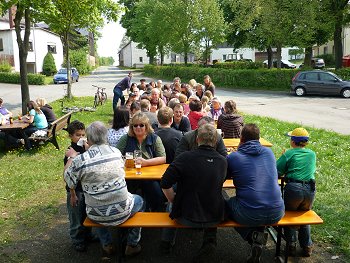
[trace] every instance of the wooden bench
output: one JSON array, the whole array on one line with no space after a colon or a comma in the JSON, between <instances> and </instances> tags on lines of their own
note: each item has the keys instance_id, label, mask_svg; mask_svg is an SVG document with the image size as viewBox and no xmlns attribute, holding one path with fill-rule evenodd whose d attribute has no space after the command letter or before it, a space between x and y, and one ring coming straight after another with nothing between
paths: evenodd
<instances>
[{"instance_id":1,"label":"wooden bench","mask_svg":"<svg viewBox=\"0 0 350 263\"><path fill-rule=\"evenodd\" d=\"M121 224L113 227L120 228L140 227L149 228L187 228L189 227L180 224L173 220L169 217L169 213L165 212L137 212L134 216L130 218L125 222ZM284 216L278 223L271 225L277 229L276 257L280 257L282 234L282 228L288 226L311 225L318 224L322 224L323 221L314 211L311 210L307 211L286 211ZM234 221L230 220L221 223L216 227L247 227ZM84 222L84 226L89 227L106 227L102 225L92 221L87 217ZM121 262L122 258L121 248L119 247L117 257L117 262ZM288 260L288 249L285 250L285 262L289 261ZM286 246L287 248L289 244L287 242ZM119 244L123 242L118 242Z\"/></svg>"},{"instance_id":2,"label":"wooden bench","mask_svg":"<svg viewBox=\"0 0 350 263\"><path fill-rule=\"evenodd\" d=\"M51 124L47 130L46 135L47 136L36 136L30 135L29 139L35 142L44 142L48 141L51 142L59 151L59 146L56 137L57 132L61 130L66 128L70 122L71 116L73 112L72 110L64 115L53 122Z\"/></svg>"}]
</instances>

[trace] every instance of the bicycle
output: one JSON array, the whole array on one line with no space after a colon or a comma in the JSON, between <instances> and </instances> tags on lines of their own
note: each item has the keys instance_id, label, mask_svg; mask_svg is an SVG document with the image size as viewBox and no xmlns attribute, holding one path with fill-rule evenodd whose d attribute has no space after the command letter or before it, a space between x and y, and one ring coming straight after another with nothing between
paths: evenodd
<instances>
[{"instance_id":1,"label":"bicycle","mask_svg":"<svg viewBox=\"0 0 350 263\"><path fill-rule=\"evenodd\" d=\"M97 90L95 94L94 101L94 106L92 107L96 108L99 104L101 105L105 103L107 99L107 94L103 91L107 88L103 88L93 85L92 86L97 88Z\"/></svg>"}]
</instances>

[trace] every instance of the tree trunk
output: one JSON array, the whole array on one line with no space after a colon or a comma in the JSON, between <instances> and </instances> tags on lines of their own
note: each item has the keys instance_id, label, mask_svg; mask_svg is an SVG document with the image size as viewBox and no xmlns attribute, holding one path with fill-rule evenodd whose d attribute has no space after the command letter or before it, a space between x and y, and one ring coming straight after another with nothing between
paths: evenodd
<instances>
[{"instance_id":1,"label":"tree trunk","mask_svg":"<svg viewBox=\"0 0 350 263\"><path fill-rule=\"evenodd\" d=\"M22 115L27 114L27 104L30 100L29 88L27 74L27 67L26 63L27 59L29 42L30 30L30 9L25 9L19 4L17 4L17 8L15 17L14 21L15 25L15 29L19 51L20 72L21 86L22 108ZM25 29L23 41L21 35L21 21L24 15L25 22Z\"/></svg>"},{"instance_id":2,"label":"tree trunk","mask_svg":"<svg viewBox=\"0 0 350 263\"><path fill-rule=\"evenodd\" d=\"M66 59L67 69L67 91L66 96L68 100L71 100L73 97L71 87L72 87L71 76L71 69L69 55L69 34L68 30L67 30L64 37L65 55Z\"/></svg>"},{"instance_id":3,"label":"tree trunk","mask_svg":"<svg viewBox=\"0 0 350 263\"><path fill-rule=\"evenodd\" d=\"M273 65L272 66L273 58L273 53L271 45L270 47L269 45L267 49L268 61L268 69L271 69Z\"/></svg>"},{"instance_id":4,"label":"tree trunk","mask_svg":"<svg viewBox=\"0 0 350 263\"><path fill-rule=\"evenodd\" d=\"M339 14L336 19L335 24L334 38L334 42L335 62L335 68L337 69L342 68L343 47L342 44L342 29L343 13L341 12L339 12Z\"/></svg>"},{"instance_id":5,"label":"tree trunk","mask_svg":"<svg viewBox=\"0 0 350 263\"><path fill-rule=\"evenodd\" d=\"M310 47L306 47L305 50L304 66L305 67L311 67L312 50L312 46L308 46Z\"/></svg>"},{"instance_id":6,"label":"tree trunk","mask_svg":"<svg viewBox=\"0 0 350 263\"><path fill-rule=\"evenodd\" d=\"M281 45L277 45L277 68L280 69L281 67L281 49L282 49Z\"/></svg>"}]
</instances>

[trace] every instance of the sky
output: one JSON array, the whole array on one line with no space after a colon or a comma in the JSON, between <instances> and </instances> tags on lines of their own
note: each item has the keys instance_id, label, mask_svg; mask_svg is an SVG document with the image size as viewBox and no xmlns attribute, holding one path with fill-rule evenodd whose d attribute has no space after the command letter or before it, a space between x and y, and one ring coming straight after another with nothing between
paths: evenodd
<instances>
[{"instance_id":1,"label":"sky","mask_svg":"<svg viewBox=\"0 0 350 263\"><path fill-rule=\"evenodd\" d=\"M107 24L99 31L102 35L102 36L97 42L97 46L98 55L101 57L107 57L111 56L113 57L115 61L115 65L119 65L118 56L119 46L124 34L127 31L118 23L120 22L111 22Z\"/></svg>"}]
</instances>

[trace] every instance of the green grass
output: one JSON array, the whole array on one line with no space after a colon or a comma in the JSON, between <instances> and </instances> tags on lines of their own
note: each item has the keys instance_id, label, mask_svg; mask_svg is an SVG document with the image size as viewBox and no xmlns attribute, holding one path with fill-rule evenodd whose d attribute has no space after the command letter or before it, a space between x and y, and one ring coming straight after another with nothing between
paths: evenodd
<instances>
[{"instance_id":1,"label":"green grass","mask_svg":"<svg viewBox=\"0 0 350 263\"><path fill-rule=\"evenodd\" d=\"M50 224L55 224L53 218L58 212L58 207L65 203L65 191L63 177L63 159L65 150L70 143L69 139L65 131L61 131L58 136L58 142L61 150L56 150L52 144L47 144L38 147L28 152L23 149L13 150L8 152L0 151L0 160L1 164L0 177L0 256L2 247L10 246L14 242L32 239L48 229ZM350 260L350 243L349 238L350 220L350 212L348 202L350 194L350 163L348 159L350 155L350 136L344 136L325 130L306 127L310 133L311 139L309 147L317 153L317 191L314 209L324 220L324 224L312 227L313 239L317 244L334 247L334 253L344 253ZM283 149L289 148L289 140L284 134L300 125L296 124L278 121L274 119L249 115L245 115L245 123L252 122L259 124L262 137L273 143L272 149L278 159ZM107 124L112 120L111 108L112 108L110 99L105 105L98 107L96 112L79 112L73 114L72 120L78 119L87 125L97 119ZM82 107L92 105L93 97L76 98L71 101L64 101L64 106L77 106ZM51 104L58 116L64 115L60 113L61 105L60 101ZM16 257L23 259L23 254ZM17 260L13 258L15 263L23 260Z\"/></svg>"}]
</instances>

